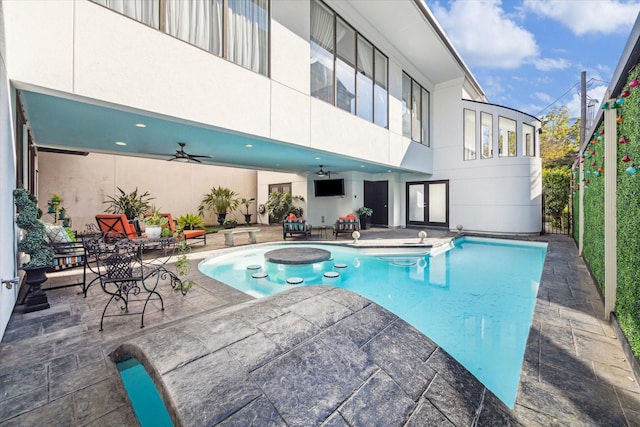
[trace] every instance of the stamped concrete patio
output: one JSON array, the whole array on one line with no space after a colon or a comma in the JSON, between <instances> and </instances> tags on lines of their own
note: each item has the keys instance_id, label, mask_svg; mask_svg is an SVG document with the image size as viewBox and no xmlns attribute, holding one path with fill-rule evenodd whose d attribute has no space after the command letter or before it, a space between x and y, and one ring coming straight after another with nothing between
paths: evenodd
<instances>
[{"instance_id":1,"label":"stamped concrete patio","mask_svg":"<svg viewBox=\"0 0 640 427\"><path fill-rule=\"evenodd\" d=\"M603 308L599 294L569 237L545 236L549 245L515 407L510 411L437 345L391 313L350 292L327 287L307 287L259 300L202 275L194 268L191 275L197 284L185 297L164 286L165 311L156 306L145 315L145 328L139 329L139 316L112 317L105 321L105 331L99 332L99 319L106 300L101 288L94 284L85 300L75 287L48 291L51 309L23 315L17 306L0 345L0 425L137 425L112 359L133 354L145 363L155 378L163 380L161 389L175 417L187 425L353 425L591 425L640 426L640 391L614 329L602 318ZM367 230L361 239L416 237L418 230ZM280 227L261 227L258 242L282 240ZM213 236L205 250L224 248L222 236ZM190 254L194 266L207 252ZM60 282L78 279L74 275L51 280ZM429 237L449 236L429 229Z\"/></svg>"}]
</instances>

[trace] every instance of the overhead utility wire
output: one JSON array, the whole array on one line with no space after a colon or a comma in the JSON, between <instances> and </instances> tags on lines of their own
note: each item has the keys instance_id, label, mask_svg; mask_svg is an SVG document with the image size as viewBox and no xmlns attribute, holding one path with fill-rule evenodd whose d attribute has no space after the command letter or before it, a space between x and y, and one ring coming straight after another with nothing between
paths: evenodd
<instances>
[{"instance_id":1,"label":"overhead utility wire","mask_svg":"<svg viewBox=\"0 0 640 427\"><path fill-rule=\"evenodd\" d=\"M555 104L561 99L565 96L574 88L580 84L580 82L578 82L573 85L565 92L551 103L544 108L539 112L536 115L536 117L540 116L542 113ZM604 83L608 84L609 82L593 78L590 78L587 82L587 84L591 83L595 81Z\"/></svg>"},{"instance_id":2,"label":"overhead utility wire","mask_svg":"<svg viewBox=\"0 0 640 427\"><path fill-rule=\"evenodd\" d=\"M580 83L578 82L573 85L565 92L555 100L544 108L534 116L539 117L543 112L555 104L566 95Z\"/></svg>"}]
</instances>

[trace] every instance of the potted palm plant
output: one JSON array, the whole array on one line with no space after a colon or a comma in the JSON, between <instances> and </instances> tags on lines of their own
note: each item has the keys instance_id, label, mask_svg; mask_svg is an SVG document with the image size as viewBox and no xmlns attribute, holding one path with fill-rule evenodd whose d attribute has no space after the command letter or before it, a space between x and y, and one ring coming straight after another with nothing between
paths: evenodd
<instances>
[{"instance_id":1,"label":"potted palm plant","mask_svg":"<svg viewBox=\"0 0 640 427\"><path fill-rule=\"evenodd\" d=\"M253 215L249 213L249 209L250 205L256 200L253 198L249 199L243 198L240 200L240 204L244 206L244 211L243 213L245 220L246 225L249 226L251 222L251 217Z\"/></svg>"},{"instance_id":2,"label":"potted palm plant","mask_svg":"<svg viewBox=\"0 0 640 427\"><path fill-rule=\"evenodd\" d=\"M47 295L40 287L47 279L46 272L51 266L53 262L54 251L45 241L45 226L39 219L37 200L26 189L16 189L13 193L15 205L18 212L16 219L16 225L25 232L18 245L18 250L29 255L29 261L20 267L26 272L25 282L30 286L25 303L25 312L31 312L49 308Z\"/></svg>"},{"instance_id":3,"label":"potted palm plant","mask_svg":"<svg viewBox=\"0 0 640 427\"><path fill-rule=\"evenodd\" d=\"M218 224L223 225L228 212L236 209L241 201L237 197L238 194L231 190L231 189L219 186L220 187L213 187L209 193L204 195L204 197L198 209L199 215L204 216L204 210L210 210L217 215Z\"/></svg>"}]
</instances>

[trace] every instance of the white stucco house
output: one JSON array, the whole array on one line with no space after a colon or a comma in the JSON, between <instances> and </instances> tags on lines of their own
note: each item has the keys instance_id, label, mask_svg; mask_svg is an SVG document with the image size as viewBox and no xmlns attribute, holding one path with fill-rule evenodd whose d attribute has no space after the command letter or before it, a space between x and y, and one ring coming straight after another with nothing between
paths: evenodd
<instances>
[{"instance_id":1,"label":"white stucco house","mask_svg":"<svg viewBox=\"0 0 640 427\"><path fill-rule=\"evenodd\" d=\"M488 103L483 91L422 0L339 1L335 0L219 0L184 2L165 0L108 0L0 1L0 199L5 207L0 213L0 275L3 280L18 276L17 233L11 191L22 185L45 200L50 192L63 188L81 224L102 208L101 201L118 186L149 186L165 211L194 210L204 192L213 185L227 185L263 204L274 189L305 197L305 217L313 224L332 224L336 218L364 206L374 208L373 224L386 227L433 226L495 234L537 234L541 229L541 167L538 138L540 123L536 118L509 108ZM0 294L0 337L16 300L17 286L10 289L3 285ZM186 153L202 155L200 164L171 162L182 141Z\"/></svg>"}]
</instances>

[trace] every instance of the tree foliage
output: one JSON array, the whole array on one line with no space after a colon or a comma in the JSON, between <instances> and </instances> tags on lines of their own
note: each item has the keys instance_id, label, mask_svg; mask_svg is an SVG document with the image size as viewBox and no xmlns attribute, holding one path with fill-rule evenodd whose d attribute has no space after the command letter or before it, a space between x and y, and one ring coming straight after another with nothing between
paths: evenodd
<instances>
[{"instance_id":1,"label":"tree foliage","mask_svg":"<svg viewBox=\"0 0 640 427\"><path fill-rule=\"evenodd\" d=\"M568 221L568 208L570 189L571 172L569 168L563 167L557 167L553 168L543 168L542 173L544 200L544 215L551 220L554 227L566 228Z\"/></svg>"},{"instance_id":2,"label":"tree foliage","mask_svg":"<svg viewBox=\"0 0 640 427\"><path fill-rule=\"evenodd\" d=\"M541 118L542 126L542 132L540 136L540 146L542 162L543 167L550 168L564 166L571 166L578 148L580 132L580 122L569 117L567 106L553 107L550 112Z\"/></svg>"}]
</instances>

